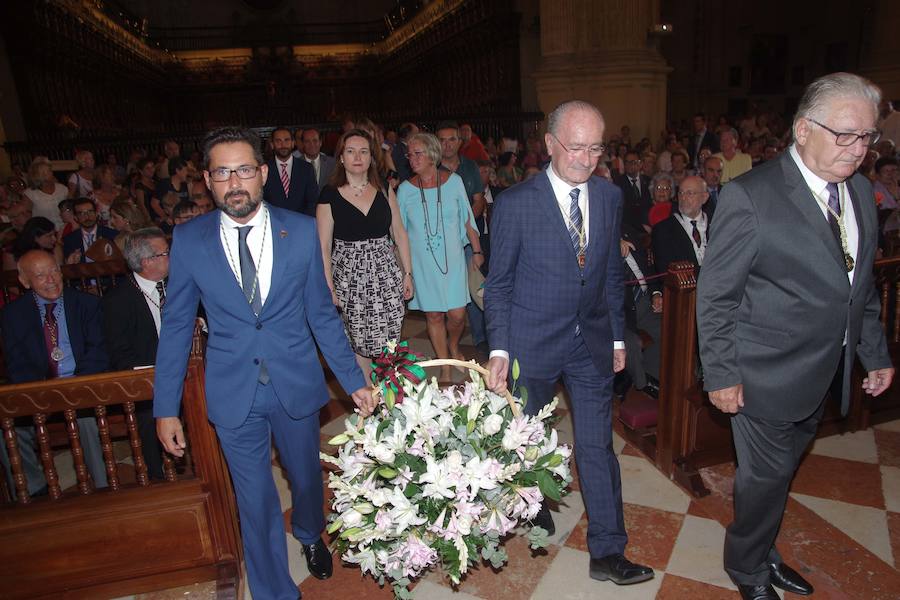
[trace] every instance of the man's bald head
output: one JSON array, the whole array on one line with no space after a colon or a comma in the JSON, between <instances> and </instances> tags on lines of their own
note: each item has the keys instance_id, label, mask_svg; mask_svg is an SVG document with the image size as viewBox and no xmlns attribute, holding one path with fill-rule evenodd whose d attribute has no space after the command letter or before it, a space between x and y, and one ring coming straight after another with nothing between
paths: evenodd
<instances>
[{"instance_id":1,"label":"man's bald head","mask_svg":"<svg viewBox=\"0 0 900 600\"><path fill-rule=\"evenodd\" d=\"M63 285L61 270L53 255L43 250L29 250L16 262L19 274L19 279L23 286L34 291L40 297L49 301L55 301L62 295Z\"/></svg>"},{"instance_id":2,"label":"man's bald head","mask_svg":"<svg viewBox=\"0 0 900 600\"><path fill-rule=\"evenodd\" d=\"M692 219L698 217L703 205L709 197L706 181L698 176L689 176L684 178L679 186L678 197L678 204L679 212L686 217Z\"/></svg>"}]
</instances>

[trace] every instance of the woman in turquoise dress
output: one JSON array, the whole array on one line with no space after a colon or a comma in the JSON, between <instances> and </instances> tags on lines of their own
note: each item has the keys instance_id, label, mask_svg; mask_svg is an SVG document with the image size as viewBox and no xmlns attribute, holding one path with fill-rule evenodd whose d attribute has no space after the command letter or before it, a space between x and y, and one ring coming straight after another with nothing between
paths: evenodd
<instances>
[{"instance_id":1,"label":"woman in turquoise dress","mask_svg":"<svg viewBox=\"0 0 900 600\"><path fill-rule=\"evenodd\" d=\"M408 157L414 175L397 188L397 199L404 226L408 233L416 293L409 305L411 309L425 311L429 337L437 357L466 360L458 348L465 324L465 306L470 301L467 281L468 267L465 260L464 245L472 244L474 265L479 268L483 262L478 232L474 227L474 218L462 180L458 175L438 168L442 146L433 134L421 133L411 137L408 142ZM441 370L441 379L449 380L449 367Z\"/></svg>"}]
</instances>

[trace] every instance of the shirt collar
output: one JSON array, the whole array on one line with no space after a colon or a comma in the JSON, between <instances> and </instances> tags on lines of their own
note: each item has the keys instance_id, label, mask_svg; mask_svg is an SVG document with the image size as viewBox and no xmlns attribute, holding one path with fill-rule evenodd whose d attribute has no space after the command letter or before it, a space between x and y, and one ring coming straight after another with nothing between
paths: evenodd
<instances>
[{"instance_id":1,"label":"shirt collar","mask_svg":"<svg viewBox=\"0 0 900 600\"><path fill-rule=\"evenodd\" d=\"M147 279L143 277L137 273L133 273L136 282L142 291L148 294L150 294L157 291L157 282Z\"/></svg>"},{"instance_id":2,"label":"shirt collar","mask_svg":"<svg viewBox=\"0 0 900 600\"><path fill-rule=\"evenodd\" d=\"M220 213L221 223L226 229L231 228L236 228L246 226L252 226L256 227L264 225L265 217L268 210L264 201L261 205L260 204L260 208L251 220L245 224L238 223L230 217L223 211Z\"/></svg>"},{"instance_id":3,"label":"shirt collar","mask_svg":"<svg viewBox=\"0 0 900 600\"><path fill-rule=\"evenodd\" d=\"M54 300L49 300L42 297L36 293L32 292L32 295L36 300L39 306L45 306L51 303L54 303L59 306L63 306L63 295L60 295L60 297Z\"/></svg>"},{"instance_id":4,"label":"shirt collar","mask_svg":"<svg viewBox=\"0 0 900 600\"><path fill-rule=\"evenodd\" d=\"M792 144L788 152L797 165L807 185L813 192L816 196L821 196L825 190L828 182L818 176L807 167L800 156L796 148L796 144Z\"/></svg>"},{"instance_id":5,"label":"shirt collar","mask_svg":"<svg viewBox=\"0 0 900 600\"><path fill-rule=\"evenodd\" d=\"M278 166L280 170L281 164L286 165L289 169L292 165L293 155L292 153L286 160L283 160L278 157L276 157L276 162Z\"/></svg>"},{"instance_id":6,"label":"shirt collar","mask_svg":"<svg viewBox=\"0 0 900 600\"><path fill-rule=\"evenodd\" d=\"M580 190L579 199L585 197L585 193L587 192L587 183L582 183L577 186L573 186L563 180L556 174L552 164L552 162L545 171L546 172L555 196L557 200L569 198L569 194L574 187Z\"/></svg>"}]
</instances>

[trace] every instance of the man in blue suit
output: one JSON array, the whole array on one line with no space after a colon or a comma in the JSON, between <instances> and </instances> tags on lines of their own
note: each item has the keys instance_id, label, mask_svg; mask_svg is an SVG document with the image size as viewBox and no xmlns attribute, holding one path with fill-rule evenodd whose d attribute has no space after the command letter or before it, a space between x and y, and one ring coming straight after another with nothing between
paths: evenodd
<instances>
[{"instance_id":1,"label":"man in blue suit","mask_svg":"<svg viewBox=\"0 0 900 600\"><path fill-rule=\"evenodd\" d=\"M293 506L292 533L302 543L311 574L323 579L332 575L331 556L319 535L324 527L322 477L319 459L319 410L329 399L316 349L317 344L344 390L353 390L352 397L362 413L368 414L375 405L343 330L326 283L314 219L262 203L262 190L268 174L259 149L259 138L250 130L223 128L209 133L204 144L205 178L219 209L176 227L170 257L170 277L157 354L154 403L158 434L167 451L181 457L186 444L178 414L198 302L202 300L208 322L206 389L209 418L216 430L231 473L238 505L250 590L257 600L296 600L299 593L289 573L282 512L271 472L271 440L273 435L281 463L290 477Z\"/></svg>"},{"instance_id":2,"label":"man in blue suit","mask_svg":"<svg viewBox=\"0 0 900 600\"><path fill-rule=\"evenodd\" d=\"M266 178L263 191L265 200L268 205L283 208L314 217L318 200L319 190L313 165L302 159L293 157L294 141L290 130L278 126L270 135L275 157L265 165L272 176Z\"/></svg>"},{"instance_id":3,"label":"man in blue suit","mask_svg":"<svg viewBox=\"0 0 900 600\"><path fill-rule=\"evenodd\" d=\"M545 140L552 163L543 173L505 191L495 204L491 226L492 260L484 296L488 335L491 348L489 386L499 393L506 388L511 357L518 360L521 370L520 385L528 390L527 414L535 414L553 398L556 382L562 377L572 405L577 464L588 521L589 573L592 578L626 585L652 579L653 570L630 562L623 555L627 539L623 517L619 465L612 446L611 406L614 374L625 367L622 259L619 246L622 191L611 183L592 175L603 152L604 119L596 107L580 100L562 103L549 116ZM553 521L545 505L534 522L553 531Z\"/></svg>"}]
</instances>

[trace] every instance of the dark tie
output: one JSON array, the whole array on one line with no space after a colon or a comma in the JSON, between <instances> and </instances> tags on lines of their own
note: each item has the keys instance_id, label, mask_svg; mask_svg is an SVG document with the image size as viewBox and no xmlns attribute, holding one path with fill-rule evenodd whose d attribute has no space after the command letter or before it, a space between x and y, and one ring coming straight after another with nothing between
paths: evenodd
<instances>
[{"instance_id":1,"label":"dark tie","mask_svg":"<svg viewBox=\"0 0 900 600\"><path fill-rule=\"evenodd\" d=\"M262 305L261 303L259 285L257 279L256 267L252 258L247 242L247 236L253 226L238 227L239 239L239 257L241 273L241 280L244 293L253 311L257 315L260 313Z\"/></svg>"},{"instance_id":2,"label":"dark tie","mask_svg":"<svg viewBox=\"0 0 900 600\"><path fill-rule=\"evenodd\" d=\"M841 210L839 199L838 184L831 182L827 184L826 188L829 194L828 204L829 208L828 221L835 238L840 245L841 242L840 229L835 214L840 218Z\"/></svg>"},{"instance_id":3,"label":"dark tie","mask_svg":"<svg viewBox=\"0 0 900 600\"><path fill-rule=\"evenodd\" d=\"M158 293L159 299L159 306L161 310L164 305L166 300L166 295L164 282L161 280L156 283L156 288Z\"/></svg>"},{"instance_id":4,"label":"dark tie","mask_svg":"<svg viewBox=\"0 0 900 600\"><path fill-rule=\"evenodd\" d=\"M49 365L48 370L48 378L56 378L58 375L58 365L57 361L53 359L52 354L53 349L59 346L58 324L54 314L56 303L49 303L45 305L45 314L43 322L43 330L47 356Z\"/></svg>"},{"instance_id":5,"label":"dark tie","mask_svg":"<svg viewBox=\"0 0 900 600\"><path fill-rule=\"evenodd\" d=\"M241 272L241 280L244 293L251 305L254 314L258 316L261 311L262 305L260 295L259 283L257 279L257 272L247 244L247 236L252 226L238 227L239 239L239 257ZM266 365L264 361L260 361L260 369L258 377L258 381L263 384L267 384L270 380Z\"/></svg>"},{"instance_id":6,"label":"dark tie","mask_svg":"<svg viewBox=\"0 0 900 600\"><path fill-rule=\"evenodd\" d=\"M634 193L636 197L640 198L641 194L640 190L638 186L636 178L630 178L632 188Z\"/></svg>"},{"instance_id":7,"label":"dark tie","mask_svg":"<svg viewBox=\"0 0 900 600\"><path fill-rule=\"evenodd\" d=\"M576 253L580 253L584 250L581 245L581 240L583 233L583 223L582 214L578 202L580 192L580 188L573 188L569 194L571 199L569 215L569 234Z\"/></svg>"},{"instance_id":8,"label":"dark tie","mask_svg":"<svg viewBox=\"0 0 900 600\"><path fill-rule=\"evenodd\" d=\"M697 220L691 220L690 222L692 226L692 237L695 244L699 249L702 244L702 240L701 235L697 227Z\"/></svg>"}]
</instances>

